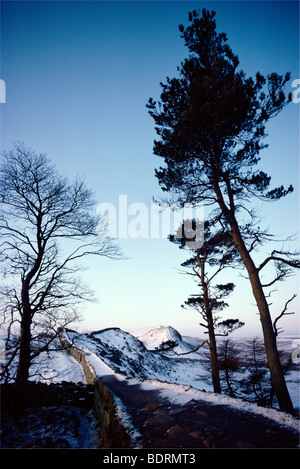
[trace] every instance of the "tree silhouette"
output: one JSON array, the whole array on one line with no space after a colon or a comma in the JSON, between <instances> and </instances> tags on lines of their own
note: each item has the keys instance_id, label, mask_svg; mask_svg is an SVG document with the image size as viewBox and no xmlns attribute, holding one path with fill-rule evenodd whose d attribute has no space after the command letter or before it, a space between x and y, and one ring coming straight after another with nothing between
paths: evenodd
<instances>
[{"instance_id":1,"label":"tree silhouette","mask_svg":"<svg viewBox=\"0 0 300 469\"><path fill-rule=\"evenodd\" d=\"M60 176L45 155L38 154L21 144L17 144L12 152L4 153L1 170L0 191L1 213L1 240L0 259L2 263L2 273L5 283L2 288L3 299L2 306L3 320L6 324L10 338L13 326L18 326L19 332L18 337L10 352L11 360L18 356L18 367L16 377L16 383L23 386L28 381L30 364L34 358L53 344L58 329L71 323L79 318L78 310L80 303L91 299L91 293L76 275L79 268L76 262L88 255L96 255L114 258L120 257L119 249L109 240L101 236L101 223L92 211L94 204L93 195L82 180L78 179L71 183L64 177Z\"/></svg>"},{"instance_id":2,"label":"tree silhouette","mask_svg":"<svg viewBox=\"0 0 300 469\"><path fill-rule=\"evenodd\" d=\"M290 253L283 251L273 251L259 266L254 262L253 253L261 244L271 238L269 234L258 227L253 202L253 197L268 201L276 201L293 191L291 186L286 189L282 186L270 189L270 176L255 167L260 161L260 153L266 146L263 142L266 132L266 123L281 112L291 100L291 93L286 97L284 88L290 77L289 72L284 76L272 73L265 77L258 72L254 78L247 78L243 70L238 70L239 60L228 45L226 34L216 32L215 12L203 10L201 18L197 10L189 14L190 26L180 26L181 34L189 51L189 55L178 68L179 76L172 79L168 77L162 87L160 102L156 103L151 97L147 105L150 115L154 118L156 132L159 138L154 144L154 153L164 159L165 165L156 170L156 176L163 191L169 192L177 203L203 203L215 210L223 217L230 228L232 238L246 269L260 316L272 382L281 410L293 413L293 407L281 368L269 307L264 288L286 275L285 268L299 267L299 261ZM275 264L276 276L265 285L261 282L261 274L265 266Z\"/></svg>"},{"instance_id":3,"label":"tree silhouette","mask_svg":"<svg viewBox=\"0 0 300 469\"><path fill-rule=\"evenodd\" d=\"M205 221L203 226L204 232L204 240L201 246L195 249L188 249L191 256L181 265L189 270L200 289L200 293L191 295L182 307L195 309L201 316L204 321L200 325L205 328L209 338L208 344L210 351L210 358L213 388L215 393L221 393L221 388L219 374L218 357L216 339L216 335L227 335L238 327L242 327L243 323L233 319L221 322L218 322L220 318L214 315L221 311L229 305L224 300L233 292L235 285L231 282L224 284L216 283L216 276L222 272L226 267L237 265L239 259L237 256L238 253L232 241L231 235L224 227L216 231L214 228L214 222ZM180 245L181 249L189 245L191 235L185 231L195 231L196 221L192 219L192 222L184 223L179 229L176 235L170 235L170 241Z\"/></svg>"}]
</instances>

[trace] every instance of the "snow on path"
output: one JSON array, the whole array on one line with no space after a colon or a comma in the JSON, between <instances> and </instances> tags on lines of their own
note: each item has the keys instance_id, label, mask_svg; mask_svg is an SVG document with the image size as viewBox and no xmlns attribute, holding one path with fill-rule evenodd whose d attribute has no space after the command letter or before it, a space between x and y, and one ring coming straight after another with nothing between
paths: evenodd
<instances>
[{"instance_id":1,"label":"snow on path","mask_svg":"<svg viewBox=\"0 0 300 469\"><path fill-rule=\"evenodd\" d=\"M247 412L258 414L275 421L279 424L286 426L298 431L300 430L299 425L299 420L289 414L274 409L264 408L253 403L249 403L235 398L210 392L206 392L200 391L189 386L157 382L158 381L145 381L141 383L133 379L127 380L128 384L140 384L142 389L149 390L158 390L162 396L179 405L183 405L192 400L201 400L214 405L224 405L229 406L237 410Z\"/></svg>"}]
</instances>

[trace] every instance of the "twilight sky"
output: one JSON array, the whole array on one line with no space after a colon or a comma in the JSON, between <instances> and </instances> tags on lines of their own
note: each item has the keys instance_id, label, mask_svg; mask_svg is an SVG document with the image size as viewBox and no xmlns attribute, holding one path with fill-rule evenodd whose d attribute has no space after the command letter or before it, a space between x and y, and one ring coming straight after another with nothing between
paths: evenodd
<instances>
[{"instance_id":1,"label":"twilight sky","mask_svg":"<svg viewBox=\"0 0 300 469\"><path fill-rule=\"evenodd\" d=\"M128 205L139 203L150 209L152 198L161 195L153 170L163 162L153 156L154 124L145 106L149 97L159 99L161 89L159 83L177 74L177 67L188 53L178 29L179 24L188 25L188 11L205 8L216 10L217 32L226 32L233 52L239 56L240 66L248 75L292 72L287 91L293 91L292 82L299 78L299 5L296 1L35 1L1 1L1 78L6 82L6 103L1 105L1 151L11 149L14 142L20 140L39 153L46 153L58 170L71 178L84 174L88 186L95 191L97 203L112 203L118 211L119 195L126 195ZM87 304L81 330L118 326L127 331L161 325L171 325L184 334L204 336L199 324L201 317L194 311L185 311L180 306L197 288L190 276L184 275L177 270L188 255L164 239L133 239L129 237L118 242L127 259L120 262L90 257L84 277L99 298L98 304ZM261 207L264 223L273 232L283 236L299 233L299 104L292 103L268 125L268 149L263 152L260 167L271 175L273 185L294 185L294 193L278 203ZM235 281L236 289L229 302L231 306L222 313L222 318L238 318L246 323L240 334L261 334L261 328L248 281L232 270L227 270L226 281ZM273 318L279 314L288 298L299 291L299 278L295 276L278 285L278 291L271 296ZM290 306L297 313L280 322L286 333L299 333L299 297ZM299 241L287 247L298 249ZM134 217L132 211L128 216L128 224Z\"/></svg>"}]
</instances>

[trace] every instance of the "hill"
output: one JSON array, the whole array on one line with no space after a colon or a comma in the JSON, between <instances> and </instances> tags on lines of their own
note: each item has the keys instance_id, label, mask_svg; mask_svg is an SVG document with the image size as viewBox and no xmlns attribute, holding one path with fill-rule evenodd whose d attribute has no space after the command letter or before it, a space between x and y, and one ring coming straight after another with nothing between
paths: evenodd
<instances>
[{"instance_id":1,"label":"hill","mask_svg":"<svg viewBox=\"0 0 300 469\"><path fill-rule=\"evenodd\" d=\"M70 331L68 333L74 344L80 347L89 354L89 359L100 376L113 373L117 373L127 378L135 378L141 380L149 380L177 385L189 386L198 391L213 392L211 381L211 376L208 345L202 340L189 337L184 338L171 326L160 326L139 334L135 335L117 328L111 328L93 332L88 334L80 334ZM295 408L299 409L299 364L293 363L286 375L286 380ZM253 341L258 341L259 345L263 346L262 341L256 338L235 338L229 338L234 348L234 353L243 357L252 352ZM277 340L279 351L289 360L295 350L297 341L294 337L283 336ZM176 342L176 346L167 350L159 351L161 344L169 341ZM239 371L238 380L244 380L250 372L243 366ZM222 348L222 345L227 338L218 338L218 347ZM200 344L204 344L199 350L189 353L197 348ZM256 396L252 395L248 399L251 400Z\"/></svg>"},{"instance_id":2,"label":"hill","mask_svg":"<svg viewBox=\"0 0 300 469\"><path fill-rule=\"evenodd\" d=\"M178 354L190 352L194 347L183 340L179 332L170 326L161 326L156 328L151 329L141 336L138 336L139 340L143 343L148 350L155 351L161 349L163 344L167 344L170 342L176 344L172 349L175 354Z\"/></svg>"},{"instance_id":3,"label":"hill","mask_svg":"<svg viewBox=\"0 0 300 469\"><path fill-rule=\"evenodd\" d=\"M194 355L190 358L183 358L176 354L191 350L195 347L182 340L181 335L171 326L152 329L139 338L118 328L113 328L97 331L87 334L78 334L72 331L68 331L69 338L74 341L74 344L94 355L94 361L97 357L113 371L129 378L138 378L144 380L148 379L194 386L196 389L211 388L207 381L209 374L204 367L199 355ZM156 348L169 340L175 341L178 345L169 351L157 353Z\"/></svg>"}]
</instances>

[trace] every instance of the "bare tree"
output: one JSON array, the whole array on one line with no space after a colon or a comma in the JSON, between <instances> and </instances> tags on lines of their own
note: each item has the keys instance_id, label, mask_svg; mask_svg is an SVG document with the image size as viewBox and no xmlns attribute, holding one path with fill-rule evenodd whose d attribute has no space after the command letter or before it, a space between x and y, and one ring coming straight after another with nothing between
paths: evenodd
<instances>
[{"instance_id":1,"label":"bare tree","mask_svg":"<svg viewBox=\"0 0 300 469\"><path fill-rule=\"evenodd\" d=\"M111 258L120 258L119 248L110 240L101 235L101 222L93 211L94 205L93 195L80 178L72 182L58 174L45 155L36 153L21 143L16 145L12 151L4 153L0 176L1 221L0 225L2 240L0 247L0 257L4 282L1 293L3 298L2 308L3 320L7 325L8 339L12 337L12 331L17 327L18 335L10 352L10 361L17 357L18 365L16 379L17 384L23 385L28 381L30 364L39 353L48 349L54 341L58 329L79 319L79 304L91 299L91 292L77 275L81 267L76 262L89 255L105 256Z\"/></svg>"},{"instance_id":2,"label":"bare tree","mask_svg":"<svg viewBox=\"0 0 300 469\"><path fill-rule=\"evenodd\" d=\"M221 377L224 372L224 378L225 384L227 389L224 391L232 397L241 397L237 380L233 378L236 372L241 373L242 366L241 357L240 358L241 352L237 346L232 343L228 338L221 345L218 355L218 361Z\"/></svg>"}]
</instances>

